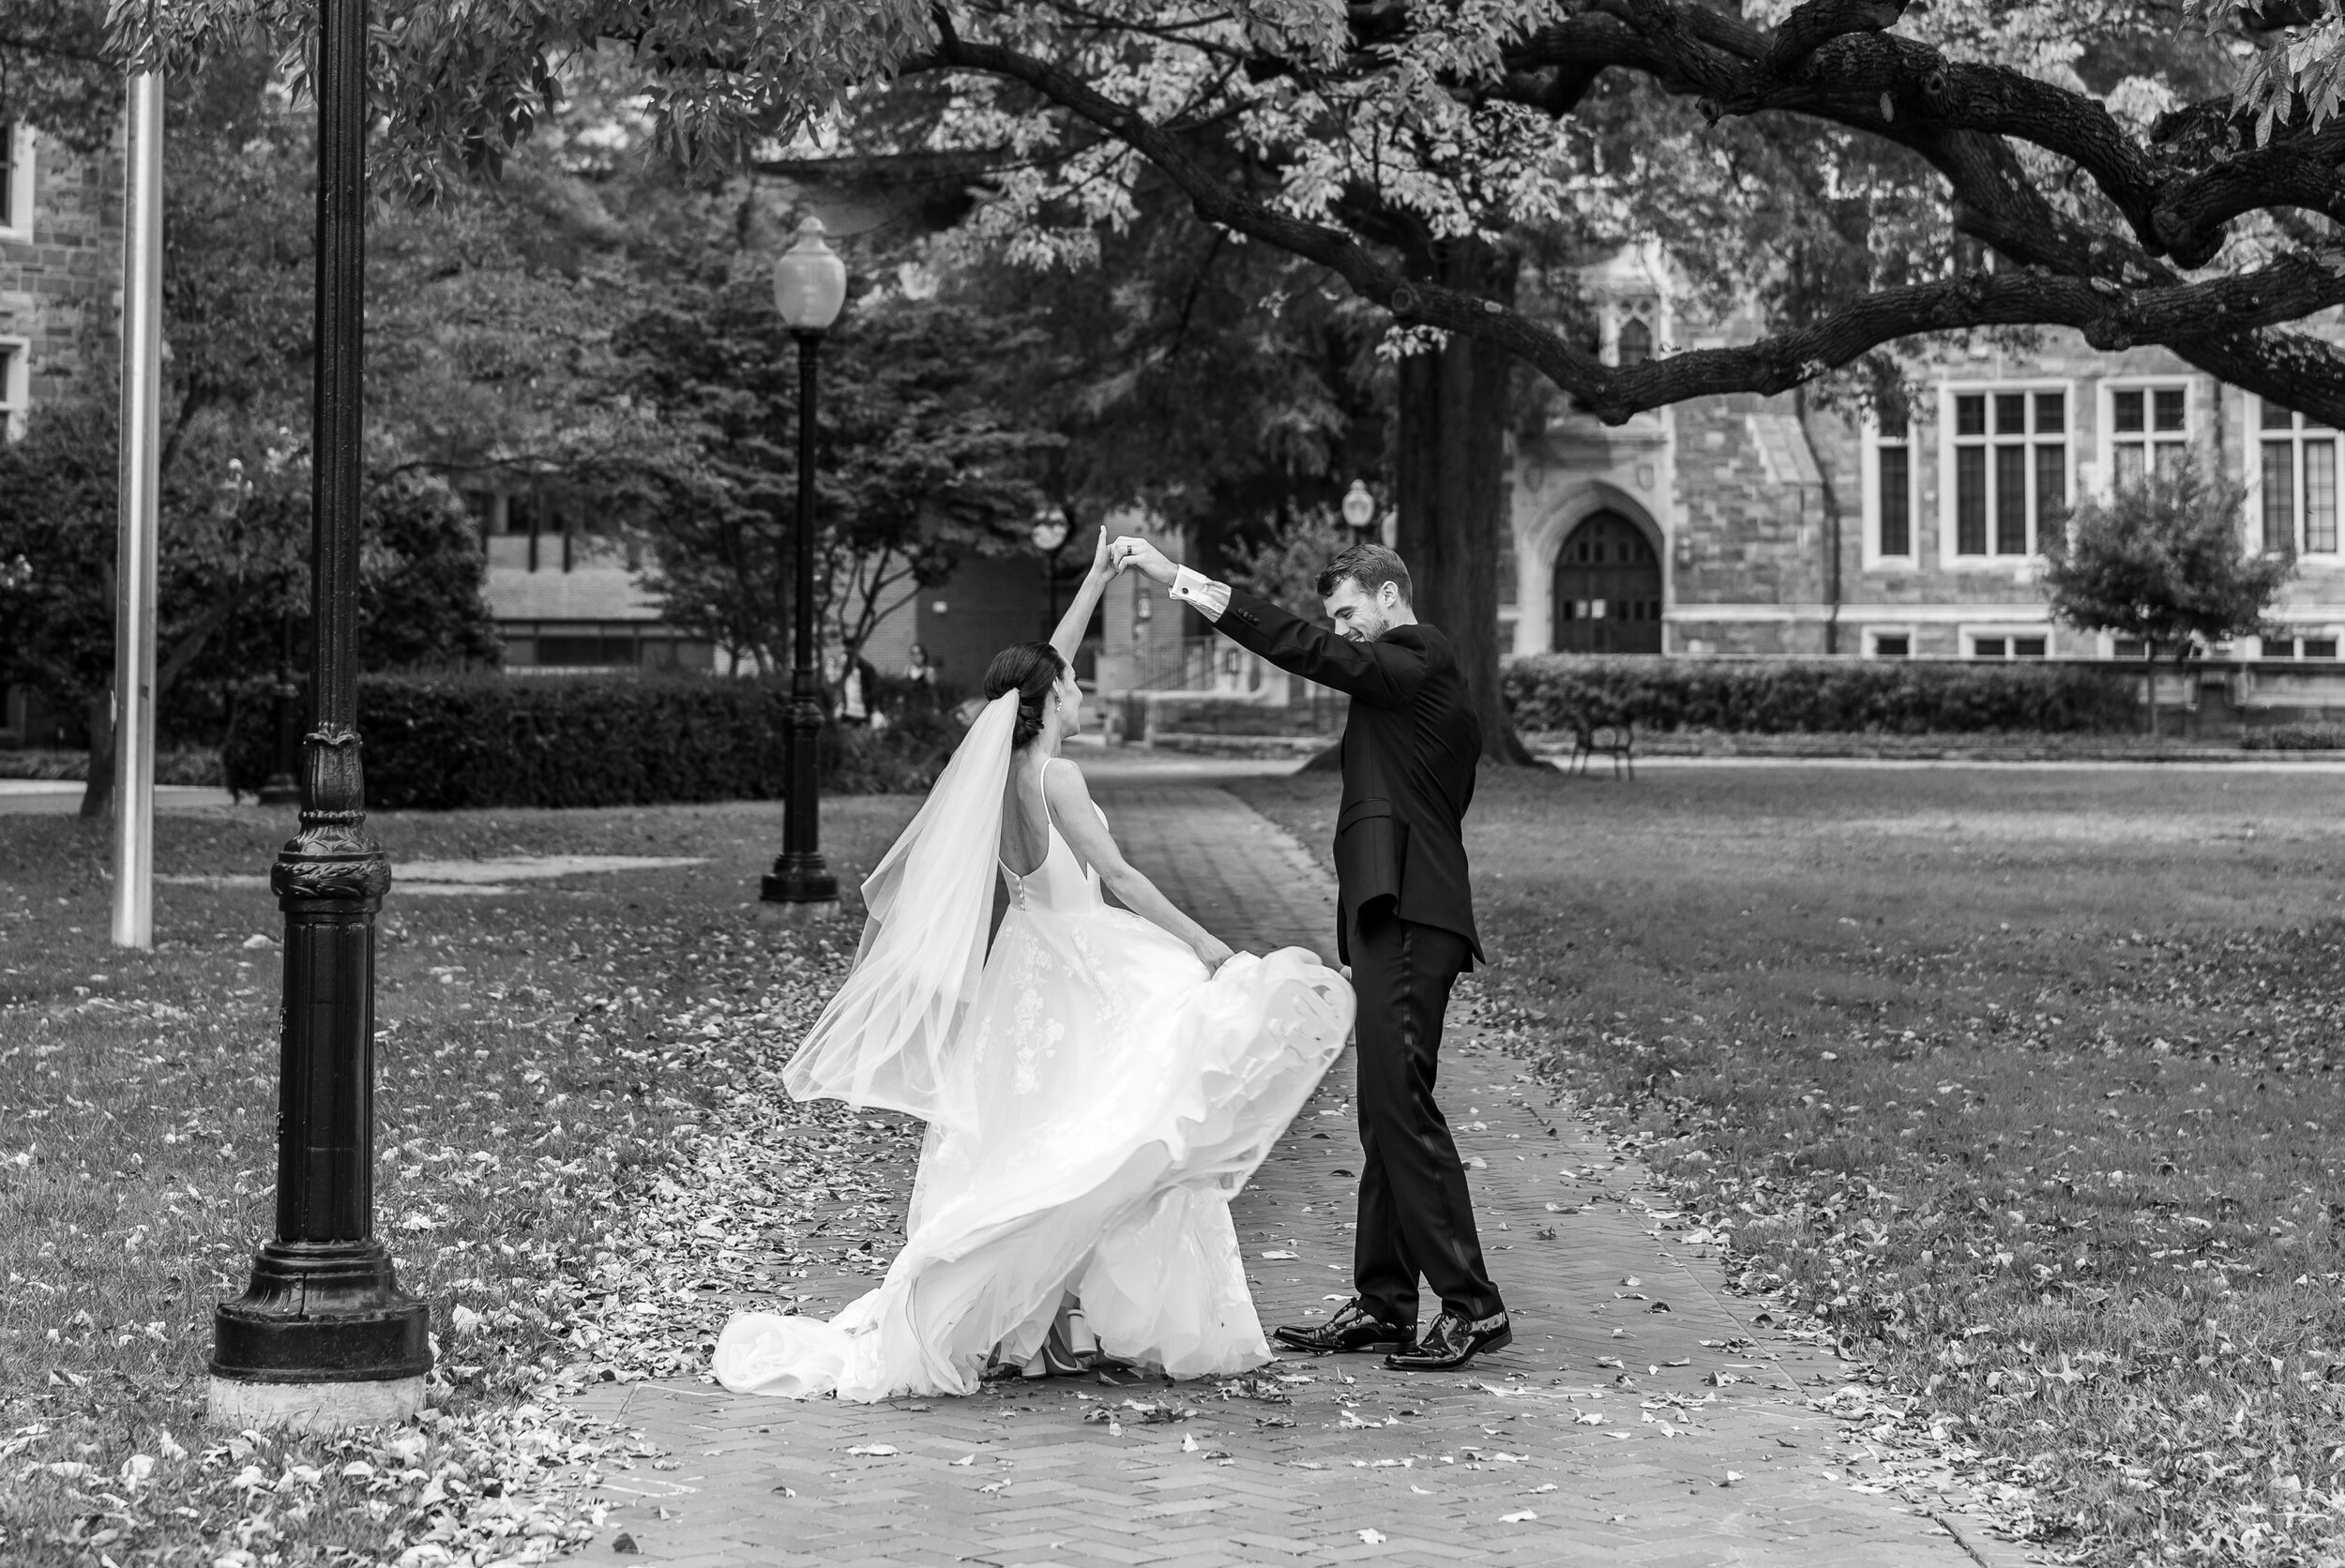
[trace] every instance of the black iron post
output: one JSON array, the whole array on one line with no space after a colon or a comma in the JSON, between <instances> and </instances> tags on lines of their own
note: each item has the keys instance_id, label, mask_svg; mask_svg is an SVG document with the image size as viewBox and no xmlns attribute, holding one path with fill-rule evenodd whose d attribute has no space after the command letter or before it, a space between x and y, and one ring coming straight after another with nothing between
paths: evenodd
<instances>
[{"instance_id":1,"label":"black iron post","mask_svg":"<svg viewBox=\"0 0 2345 1568\"><path fill-rule=\"evenodd\" d=\"M366 0L322 0L317 81L319 155L314 315L311 725L303 741L300 826L275 861L270 881L285 917L275 1237L259 1247L247 1293L216 1308L212 1398L215 1418L287 1421L311 1426L398 1418L419 1405L430 1364L428 1306L400 1290L387 1249L371 1232L374 922L391 878L386 857L366 830L356 699L356 628L360 533Z\"/></svg>"},{"instance_id":2,"label":"black iron post","mask_svg":"<svg viewBox=\"0 0 2345 1568\"><path fill-rule=\"evenodd\" d=\"M796 329L800 374L793 678L788 734L784 849L762 882L761 900L773 903L811 904L836 901L839 887L819 852L819 745L824 717L814 657L813 557L815 487L815 419L818 352L823 334L820 330Z\"/></svg>"},{"instance_id":3,"label":"black iron post","mask_svg":"<svg viewBox=\"0 0 2345 1568\"><path fill-rule=\"evenodd\" d=\"M290 667L280 667L271 688L274 740L271 772L257 792L261 806L297 804L301 796L296 776L300 738L300 688Z\"/></svg>"},{"instance_id":4,"label":"black iron post","mask_svg":"<svg viewBox=\"0 0 2345 1568\"><path fill-rule=\"evenodd\" d=\"M280 617L280 662L271 689L274 741L271 771L258 792L259 803L266 807L299 803L301 793L296 777L299 762L301 690L293 672L290 615Z\"/></svg>"}]
</instances>

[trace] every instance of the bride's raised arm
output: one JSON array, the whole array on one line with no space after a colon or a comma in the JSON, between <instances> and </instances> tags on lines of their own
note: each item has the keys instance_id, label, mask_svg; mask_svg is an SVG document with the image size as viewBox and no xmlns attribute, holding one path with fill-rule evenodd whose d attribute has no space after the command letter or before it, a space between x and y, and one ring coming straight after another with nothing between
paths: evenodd
<instances>
[{"instance_id":1,"label":"bride's raised arm","mask_svg":"<svg viewBox=\"0 0 2345 1568\"><path fill-rule=\"evenodd\" d=\"M1063 659L1072 662L1108 580L1116 574L1110 561L1110 540L1105 525L1100 526L1090 570L1051 635L1051 643Z\"/></svg>"},{"instance_id":2,"label":"bride's raised arm","mask_svg":"<svg viewBox=\"0 0 2345 1568\"><path fill-rule=\"evenodd\" d=\"M1233 950L1172 903L1145 875L1127 863L1092 802L1082 772L1071 761L1054 758L1044 769L1042 783L1050 809L1070 849L1098 874L1102 883L1128 910L1188 944L1210 971L1233 956Z\"/></svg>"}]
</instances>

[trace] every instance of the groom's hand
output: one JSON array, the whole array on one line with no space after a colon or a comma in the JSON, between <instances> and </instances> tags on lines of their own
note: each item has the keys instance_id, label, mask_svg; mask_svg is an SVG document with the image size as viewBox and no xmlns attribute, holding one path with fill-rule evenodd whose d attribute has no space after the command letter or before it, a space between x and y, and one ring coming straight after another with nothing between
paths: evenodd
<instances>
[{"instance_id":1,"label":"groom's hand","mask_svg":"<svg viewBox=\"0 0 2345 1568\"><path fill-rule=\"evenodd\" d=\"M1112 550L1118 568L1137 570L1159 585L1169 587L1175 581L1179 569L1178 565L1168 559L1157 546L1142 538L1127 535L1115 541Z\"/></svg>"}]
</instances>

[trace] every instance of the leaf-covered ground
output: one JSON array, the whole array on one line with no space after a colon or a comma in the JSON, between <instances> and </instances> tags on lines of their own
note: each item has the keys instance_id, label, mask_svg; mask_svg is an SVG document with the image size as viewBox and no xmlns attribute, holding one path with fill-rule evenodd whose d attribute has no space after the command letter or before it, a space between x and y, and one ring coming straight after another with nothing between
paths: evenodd
<instances>
[{"instance_id":1,"label":"leaf-covered ground","mask_svg":"<svg viewBox=\"0 0 2345 1568\"><path fill-rule=\"evenodd\" d=\"M787 1293L793 1272L876 1270L914 1147L905 1129L822 1108L752 1170L713 1129L825 996L854 946L852 925L779 927L755 917L755 885L780 836L776 807L664 810L380 817L373 824L396 861L566 854L701 857L704 864L521 883L511 893L393 896L381 924L376 1214L407 1289L431 1303L440 1359L425 1420L328 1440L208 1430L202 1420L212 1304L241 1292L272 1214L279 916L265 888L172 884L159 888L156 951L133 955L109 945L104 829L63 817L0 817L0 1560L14 1564L269 1564L537 1560L586 1533L597 1472L672 1462L547 1397L582 1382L699 1371L717 1321L719 1281ZM250 810L160 820L158 869L179 876L265 872L288 819ZM830 802L825 845L850 882L910 812L906 801ZM725 1253L712 1212L756 1238L754 1251Z\"/></svg>"},{"instance_id":2,"label":"leaf-covered ground","mask_svg":"<svg viewBox=\"0 0 2345 1568\"><path fill-rule=\"evenodd\" d=\"M1468 825L1490 967L1488 1020L1557 1087L1654 1161L1706 1225L1730 1235L1745 1287L1784 1294L1876 1379L1883 1432L1926 1449L1973 1449L2033 1494L2032 1535L2081 1563L2324 1564L2345 1560L2345 1248L2337 1130L2345 1123L2345 782L2333 774L2165 769L1814 767L1654 769L1633 786L1522 770L1487 772ZM1241 793L1324 849L1337 786L1316 777L1245 783Z\"/></svg>"}]
</instances>

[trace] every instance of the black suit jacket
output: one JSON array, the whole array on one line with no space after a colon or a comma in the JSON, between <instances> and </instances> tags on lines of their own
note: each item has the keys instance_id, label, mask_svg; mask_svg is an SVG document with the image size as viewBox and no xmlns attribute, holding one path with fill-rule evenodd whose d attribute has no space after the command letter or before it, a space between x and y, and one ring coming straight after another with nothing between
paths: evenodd
<instances>
[{"instance_id":1,"label":"black suit jacket","mask_svg":"<svg viewBox=\"0 0 2345 1568\"><path fill-rule=\"evenodd\" d=\"M1339 951L1347 963L1354 922L1389 900L1399 918L1449 930L1465 938L1475 959L1483 957L1474 917L1461 822L1474 792L1482 739L1455 649L1440 629L1421 623L1393 628L1372 643L1354 643L1271 603L1233 589L1217 629L1285 671L1347 694L1353 700L1340 750L1343 789L1334 850L1339 887Z\"/></svg>"}]
</instances>

